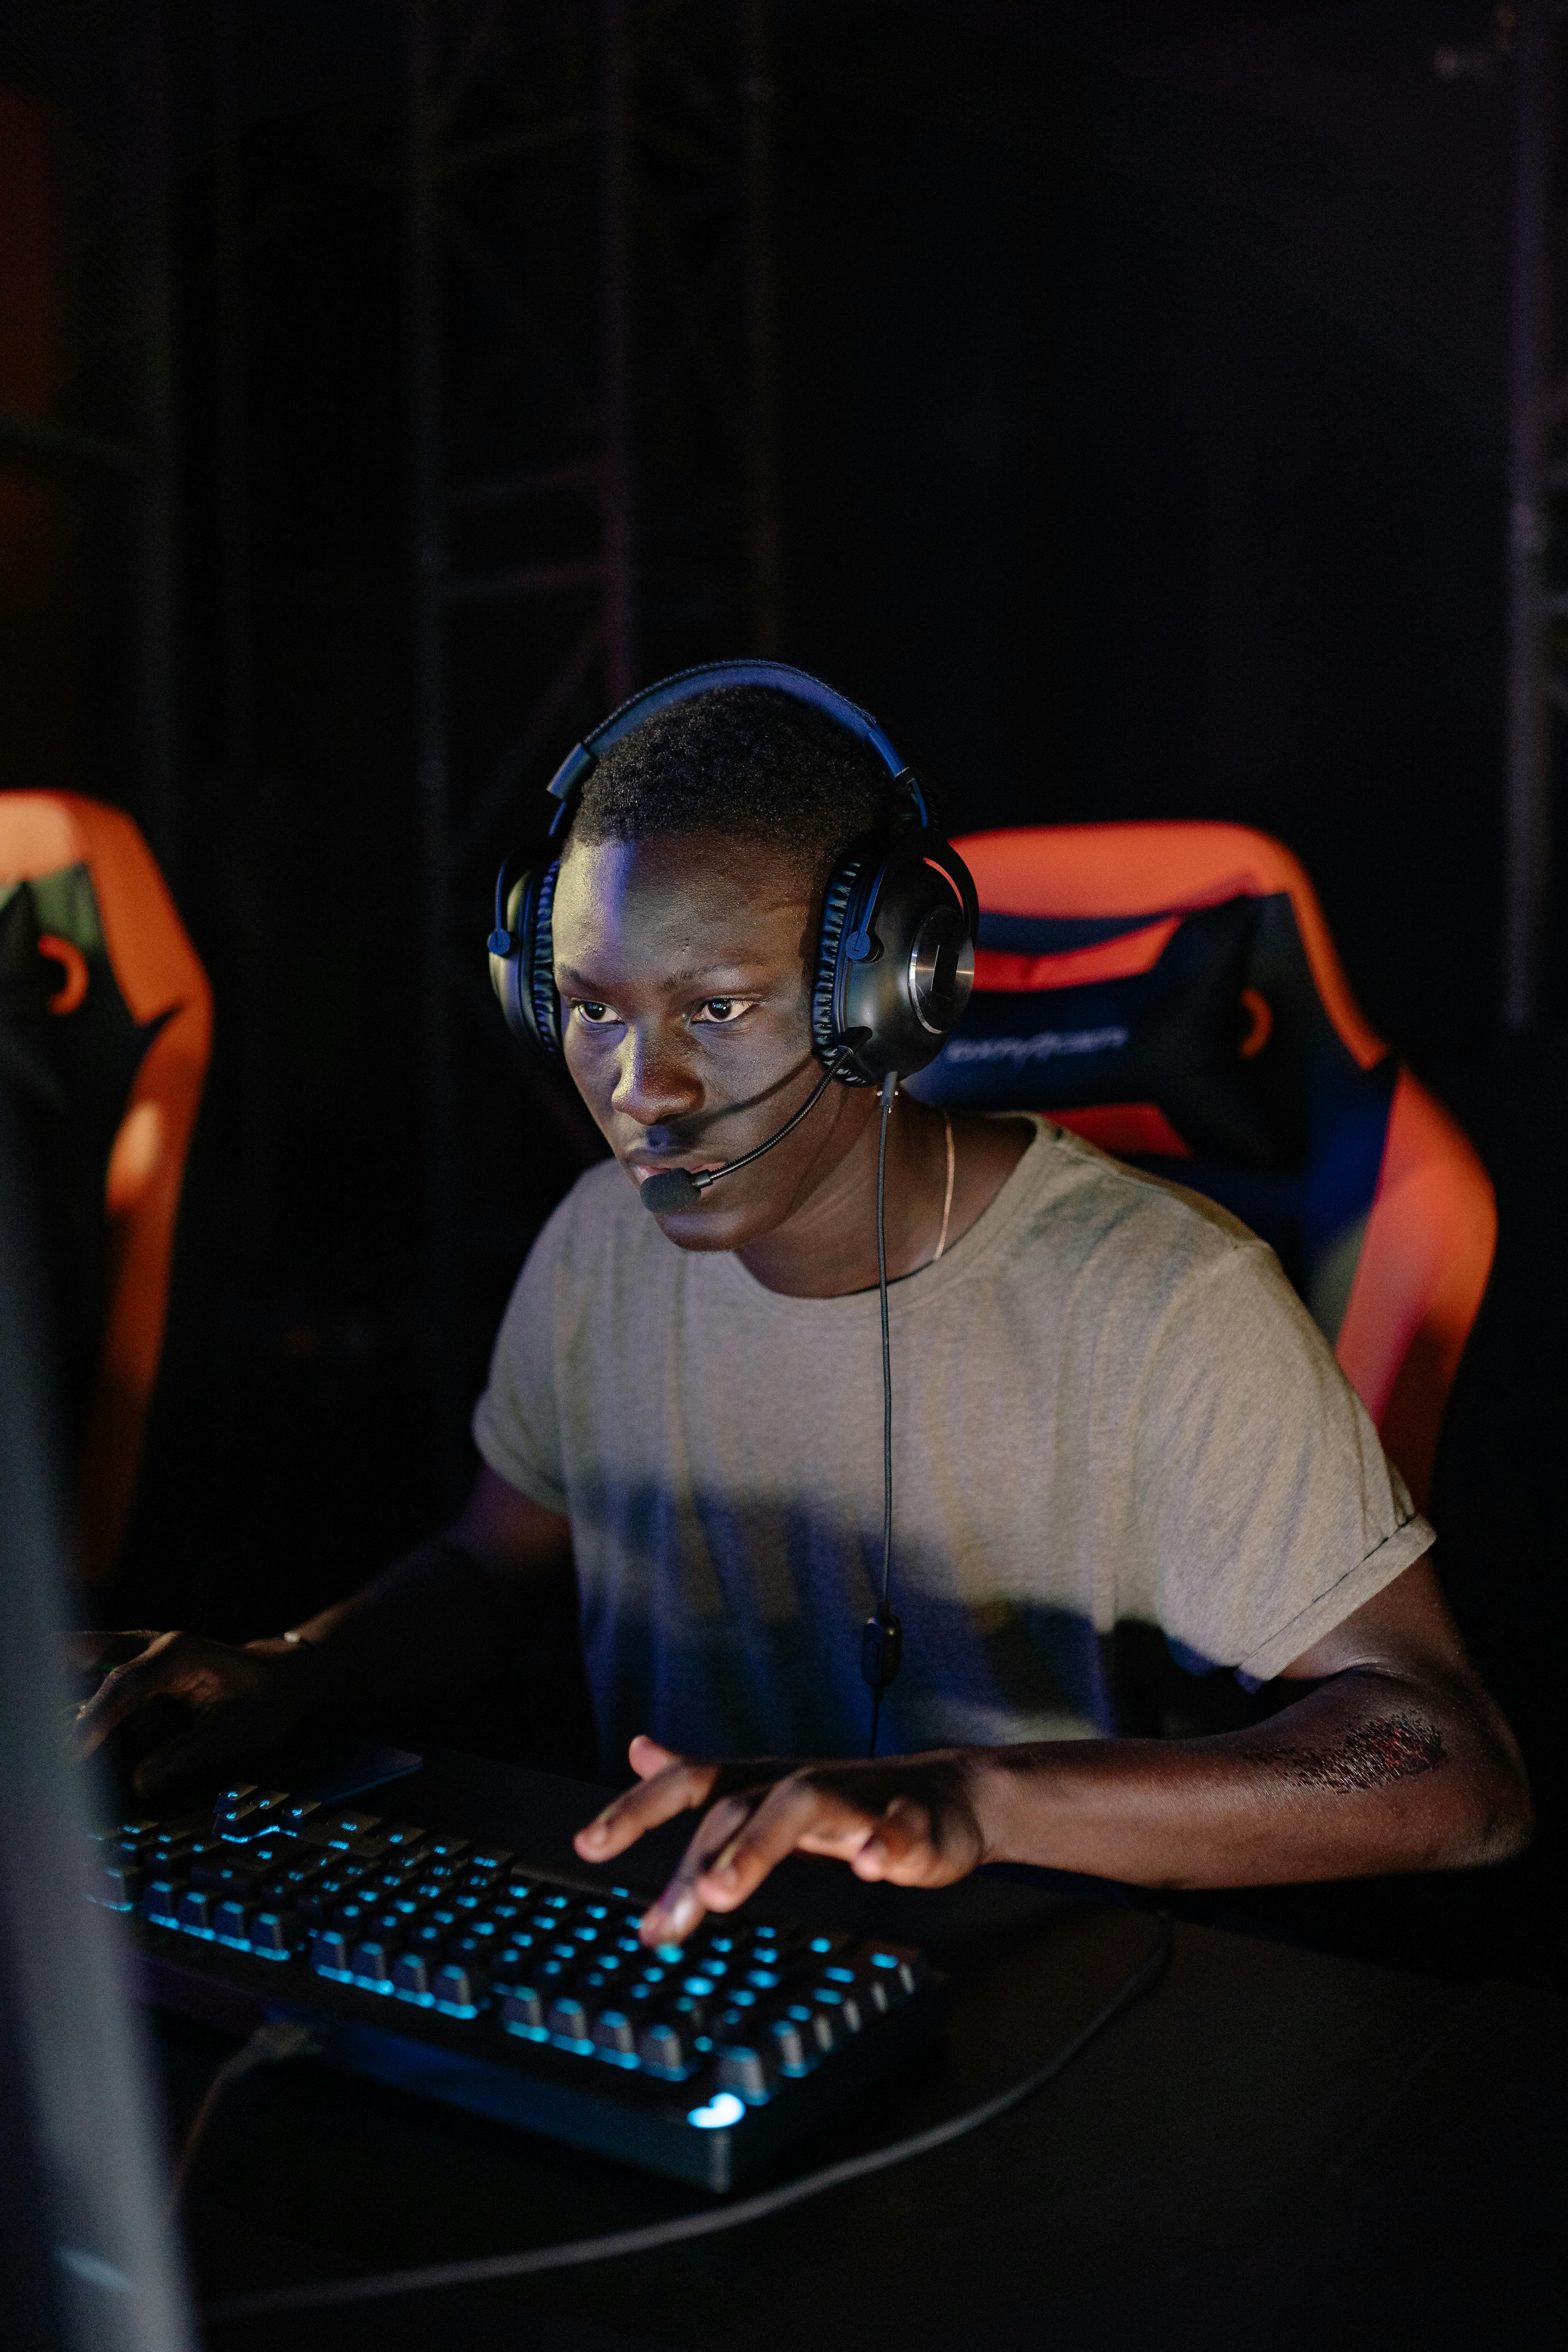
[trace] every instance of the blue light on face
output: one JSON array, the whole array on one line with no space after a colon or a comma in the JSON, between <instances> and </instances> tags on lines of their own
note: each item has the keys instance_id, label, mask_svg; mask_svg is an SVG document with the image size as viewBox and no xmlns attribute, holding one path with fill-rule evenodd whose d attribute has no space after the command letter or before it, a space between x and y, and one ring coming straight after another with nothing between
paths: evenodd
<instances>
[{"instance_id":1,"label":"blue light on face","mask_svg":"<svg viewBox=\"0 0 1568 2352\"><path fill-rule=\"evenodd\" d=\"M718 2129L727 2127L742 2120L746 2112L744 2103L733 2093L722 2091L716 2094L709 2105L688 2111L688 2123L700 2129Z\"/></svg>"}]
</instances>

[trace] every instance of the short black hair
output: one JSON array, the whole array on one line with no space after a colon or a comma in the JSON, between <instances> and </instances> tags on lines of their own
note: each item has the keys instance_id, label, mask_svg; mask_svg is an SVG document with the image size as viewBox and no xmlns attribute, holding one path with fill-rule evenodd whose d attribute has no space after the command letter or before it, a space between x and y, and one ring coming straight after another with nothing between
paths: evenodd
<instances>
[{"instance_id":1,"label":"short black hair","mask_svg":"<svg viewBox=\"0 0 1568 2352\"><path fill-rule=\"evenodd\" d=\"M656 713L606 752L582 789L571 835L586 844L715 833L804 855L821 881L848 843L876 824L888 804L889 779L882 760L826 713L773 687L718 686Z\"/></svg>"}]
</instances>

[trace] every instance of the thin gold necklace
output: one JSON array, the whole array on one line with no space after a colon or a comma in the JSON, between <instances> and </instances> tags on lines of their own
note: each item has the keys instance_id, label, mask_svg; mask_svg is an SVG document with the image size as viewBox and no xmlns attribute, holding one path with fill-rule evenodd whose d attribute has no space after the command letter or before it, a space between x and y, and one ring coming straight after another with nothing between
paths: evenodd
<instances>
[{"instance_id":1,"label":"thin gold necklace","mask_svg":"<svg viewBox=\"0 0 1568 2352\"><path fill-rule=\"evenodd\" d=\"M955 1149L952 1119L947 1108L942 1107L945 1134L946 1169L944 1198L941 1228L937 1247L930 1263L933 1265L940 1261L947 1243L954 1188L955 1164Z\"/></svg>"}]
</instances>

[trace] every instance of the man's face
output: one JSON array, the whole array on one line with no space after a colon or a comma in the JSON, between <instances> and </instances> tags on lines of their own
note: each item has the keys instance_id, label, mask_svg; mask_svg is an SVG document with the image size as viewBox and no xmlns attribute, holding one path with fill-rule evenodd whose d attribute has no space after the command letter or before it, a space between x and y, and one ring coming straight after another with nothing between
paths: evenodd
<instances>
[{"instance_id":1,"label":"man's face","mask_svg":"<svg viewBox=\"0 0 1568 2352\"><path fill-rule=\"evenodd\" d=\"M809 865L767 846L702 835L631 844L569 845L553 903L552 931L567 1066L623 1167L637 1181L661 1170L717 1168L762 1143L805 1099L822 1072L811 1049L806 961L816 918ZM784 1223L843 1158L863 1122L845 1090L835 1087L797 1131L758 1163L705 1192L696 1206L659 1219L669 1238L691 1249L733 1250Z\"/></svg>"}]
</instances>

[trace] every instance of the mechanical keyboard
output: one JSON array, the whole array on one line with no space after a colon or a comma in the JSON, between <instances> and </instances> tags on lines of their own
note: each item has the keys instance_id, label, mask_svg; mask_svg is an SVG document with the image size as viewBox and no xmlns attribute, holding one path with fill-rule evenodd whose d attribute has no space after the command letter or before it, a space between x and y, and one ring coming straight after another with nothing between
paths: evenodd
<instances>
[{"instance_id":1,"label":"mechanical keyboard","mask_svg":"<svg viewBox=\"0 0 1568 2352\"><path fill-rule=\"evenodd\" d=\"M103 1833L96 1900L132 1917L150 1999L237 2029L279 2016L309 2024L327 2063L721 2191L754 2171L936 2027L942 1982L915 1949L738 1915L710 1916L684 1944L645 1948L637 1934L642 1906L630 1892L540 1874L500 1846L383 1819L363 1809L240 1783L223 1791L212 1813L128 1821Z\"/></svg>"}]
</instances>

